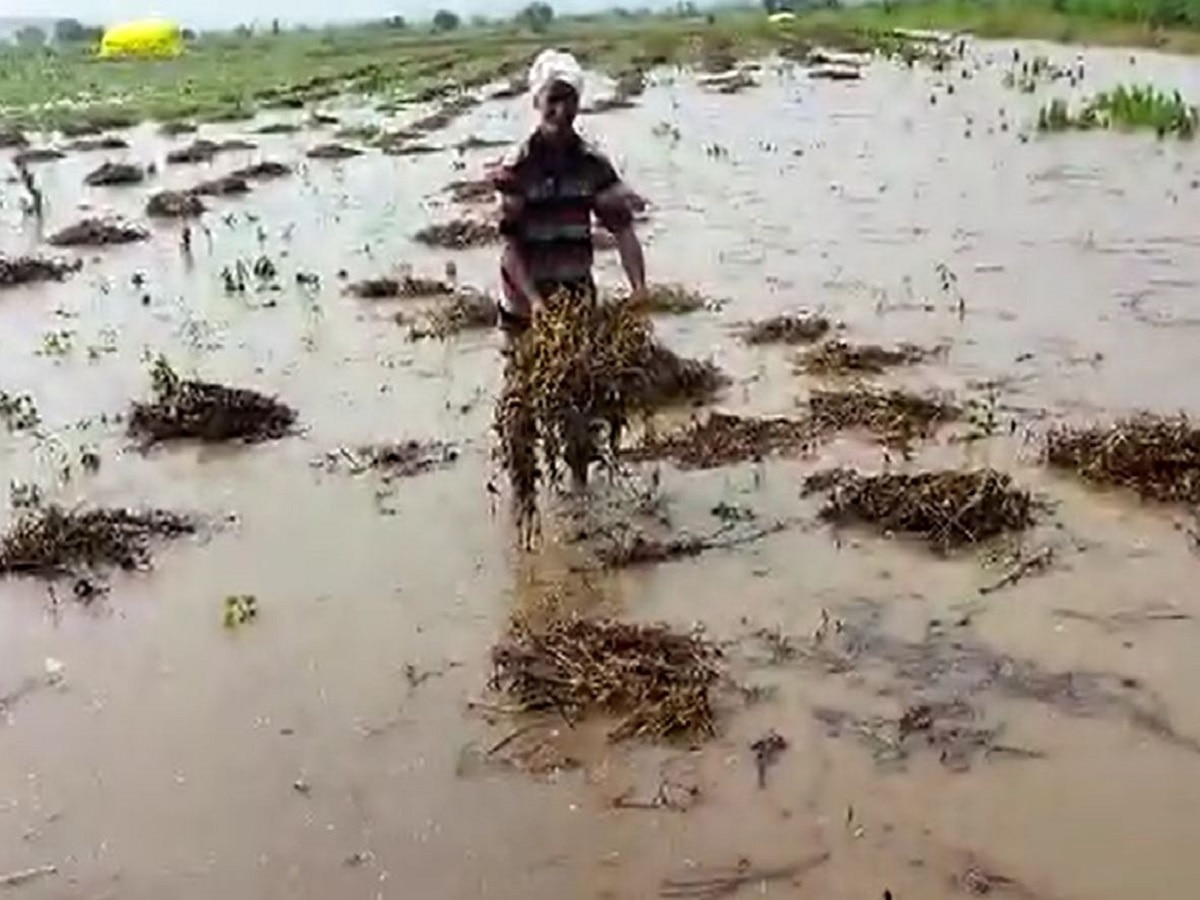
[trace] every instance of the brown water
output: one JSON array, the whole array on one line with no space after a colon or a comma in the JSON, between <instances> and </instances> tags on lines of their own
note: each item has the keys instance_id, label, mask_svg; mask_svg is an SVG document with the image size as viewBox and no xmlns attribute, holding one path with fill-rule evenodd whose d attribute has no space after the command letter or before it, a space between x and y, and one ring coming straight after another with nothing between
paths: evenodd
<instances>
[{"instance_id":1,"label":"brown water","mask_svg":"<svg viewBox=\"0 0 1200 900\"><path fill-rule=\"evenodd\" d=\"M730 298L723 310L661 322L664 337L681 352L712 356L737 379L720 405L734 411L789 412L811 382L791 375L786 350L742 348L731 332L738 322L801 306L825 308L857 338L949 344L947 358L887 380L979 397L981 380L1000 380L1000 414L1019 423L1016 439L929 446L929 460L1001 464L1056 503L1028 543L1057 549L1054 569L982 598L976 589L1001 573L972 556L936 562L916 548L850 532L835 542L797 490L814 459L681 475L665 468L662 486L676 522L697 532L715 527L709 509L720 500L810 522L737 550L583 583L557 544L520 558L505 514L488 500L491 400L499 377L495 334L412 344L390 317L403 303L366 304L343 296L337 274L379 276L404 260L433 275L451 255L421 249L407 237L428 219L451 215L438 190L456 176L455 155L303 162L317 135L259 138L262 157L300 162L301 174L212 205L187 266L173 226L156 226L150 243L87 254L84 271L63 285L7 291L0 300L0 388L37 398L43 434L0 437L0 477L40 484L53 499L180 507L226 520L211 537L161 550L152 573L115 577L109 596L85 609L31 580L0 583L0 855L0 874L50 864L59 871L11 891L25 897L649 897L665 879L745 860L765 868L830 856L802 877L744 888L746 895L930 899L959 896L970 865L1018 880L1014 897L1167 900L1191 895L1200 876L1200 755L1200 668L1196 620L1155 620L1104 628L1060 611L1102 616L1160 606L1198 617L1193 558L1177 515L1042 474L1024 434L1049 419L1115 415L1139 408L1193 411L1200 243L1195 146L1147 137L1091 134L1021 141L1041 100L1000 86L1007 45L972 47L972 79L874 63L861 83L810 82L801 70L766 69L761 86L738 96L716 96L665 72L638 109L587 120L655 208L646 232L652 274ZM487 655L513 609L544 605L556 593L580 607L705 627L729 648L735 676L779 694L747 709L726 701L722 737L696 751L606 746L600 733L552 722L530 734L582 766L515 772L485 755L514 725L468 704L486 696ZM898 715L911 688L882 671L845 676L763 664L748 636L762 627L808 639L826 607L837 617L863 599L882 603L884 631L917 639L931 620L1049 669L1116 672L1159 700L1180 740L1170 742L1122 714L1079 715L986 691L974 700L1010 744L1044 753L1043 759L987 759L960 774L921 754L897 772L849 737L831 738L812 712L822 704ZM110 418L148 390L145 351L165 351L186 372L278 393L301 411L305 435L254 449L134 451ZM405 438L454 440L465 451L459 465L383 489L376 479L319 472L310 461L339 446ZM79 204L139 217L146 189L80 188L93 153L39 168L54 228L80 217ZM1190 60L1087 52L1085 90L1146 78L1200 97L1200 66ZM517 137L528 123L524 101L486 104L435 138ZM226 297L219 271L265 251L280 263L282 291ZM689 812L612 808L617 795L653 796L661 775L700 788ZM748 744L770 727L791 743L759 791ZM255 159L253 152L161 172L162 184L181 186ZM220 627L224 596L256 594L260 620L233 633ZM463 281L494 288L494 250L455 254ZM3 248L13 253L36 244L5 186ZM845 439L824 456L881 465L879 449ZM61 471L86 445L100 448L101 472ZM143 161L163 156L168 145L147 130L129 155ZM939 263L955 274L966 313L940 288ZM44 334L66 330L70 351L46 355ZM296 270L321 274L321 290L294 287ZM462 157L469 175L489 154L475 150ZM1059 63L1073 61L1075 50L1040 47ZM63 664L61 682L47 683L48 658ZM679 127L679 142L655 133L662 121ZM616 284L619 268L608 256L601 275Z\"/></svg>"}]
</instances>

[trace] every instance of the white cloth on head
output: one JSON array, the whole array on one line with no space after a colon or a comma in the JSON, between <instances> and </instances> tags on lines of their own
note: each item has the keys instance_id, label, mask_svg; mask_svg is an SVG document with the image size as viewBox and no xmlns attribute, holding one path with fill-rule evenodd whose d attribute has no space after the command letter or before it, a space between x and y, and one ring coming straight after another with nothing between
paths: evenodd
<instances>
[{"instance_id":1,"label":"white cloth on head","mask_svg":"<svg viewBox=\"0 0 1200 900\"><path fill-rule=\"evenodd\" d=\"M528 78L530 90L536 98L551 85L559 81L573 88L577 94L582 95L583 81L583 71L575 57L570 53L553 49L546 49L538 55L531 66Z\"/></svg>"}]
</instances>

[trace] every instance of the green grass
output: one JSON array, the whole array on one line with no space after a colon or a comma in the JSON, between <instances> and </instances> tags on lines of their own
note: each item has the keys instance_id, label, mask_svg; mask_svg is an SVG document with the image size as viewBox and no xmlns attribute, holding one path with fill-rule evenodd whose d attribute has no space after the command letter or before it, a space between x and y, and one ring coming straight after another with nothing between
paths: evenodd
<instances>
[{"instance_id":1,"label":"green grass","mask_svg":"<svg viewBox=\"0 0 1200 900\"><path fill-rule=\"evenodd\" d=\"M801 23L810 27L816 21L871 29L907 28L969 31L980 37L997 39L1024 38L1112 46L1153 47L1181 53L1200 53L1200 0L990 0L919 0L915 2L881 3L810 14L801 18Z\"/></svg>"},{"instance_id":2,"label":"green grass","mask_svg":"<svg viewBox=\"0 0 1200 900\"><path fill-rule=\"evenodd\" d=\"M1098 128L1113 128L1130 131L1143 130L1154 131L1160 138L1171 135L1188 140L1195 135L1198 122L1197 108L1184 100L1178 91L1166 92L1149 85L1129 87L1122 85L1111 91L1097 94L1076 111L1071 110L1067 103L1059 99L1052 100L1039 112L1038 129L1044 132L1059 132L1069 130L1088 130Z\"/></svg>"}]
</instances>

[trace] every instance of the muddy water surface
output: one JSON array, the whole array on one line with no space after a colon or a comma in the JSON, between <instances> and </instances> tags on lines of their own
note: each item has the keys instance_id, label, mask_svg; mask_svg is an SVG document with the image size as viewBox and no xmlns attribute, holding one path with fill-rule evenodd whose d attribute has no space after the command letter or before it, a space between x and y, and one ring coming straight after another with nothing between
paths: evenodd
<instances>
[{"instance_id":1,"label":"muddy water surface","mask_svg":"<svg viewBox=\"0 0 1200 900\"><path fill-rule=\"evenodd\" d=\"M491 403L499 378L498 339L489 332L414 344L392 316L410 301L362 302L343 295L344 280L386 274L403 261L432 276L455 258L461 281L495 289L494 251L428 252L408 238L423 224L455 215L439 186L478 170L493 151L308 162L303 152L329 135L254 136L260 150L222 155L211 165L162 167L149 187L82 188L82 178L104 154L77 155L37 168L49 201L47 232L97 210L139 219L150 186L182 187L264 157L297 164L297 174L212 204L182 255L177 224L152 224L148 243L84 253L84 270L62 285L3 292L0 389L34 396L44 421L39 434L0 436L0 476L38 484L52 499L184 508L212 518L203 538L158 551L153 572L113 578L111 594L85 608L31 580L0 583L0 874L53 864L58 870L18 888L27 897L649 897L668 880L723 867L794 868L788 877L745 888L765 896L951 898L991 888L1017 897L1166 900L1191 895L1200 876L1200 663L1193 651L1200 614L1184 517L1047 476L1036 465L1036 432L1048 421L1195 408L1198 157L1192 145L1130 135L1036 136L1036 106L1066 83L1025 96L1001 85L1012 47L982 44L946 74L873 63L860 83L812 82L801 69L766 66L759 86L734 97L704 92L690 76L661 72L637 109L585 119L654 207L645 230L652 273L728 299L722 310L662 321L661 332L678 351L715 358L736 379L720 404L731 411L790 413L815 381L791 374L790 350L742 347L733 329L746 320L805 306L844 321L853 339L947 345L947 356L880 381L946 389L995 407L1002 436L965 445L942 440L920 450L924 461L1006 467L1052 503L1026 547L1054 547L1053 567L984 596L1006 567L972 555L936 561L918 547L821 526L798 484L820 462L886 463L877 446L844 438L810 459L693 473L662 472L662 489L674 521L694 532L714 531L720 501L798 524L752 545L620 575L581 577L551 521L542 551L519 557L504 509L488 494ZM513 610L557 604L685 625L700 621L723 643L738 682L775 692L754 705L725 692L722 737L698 750L609 747L598 730L549 721L489 756L516 723L487 711L487 654ZM276 393L300 411L303 435L257 448L133 450L114 418L149 390L145 354L165 352L183 372ZM853 729L834 734L822 709L892 717L929 692L956 692L1014 753L990 753L962 772L931 751L889 760ZM822 612L893 643L984 646L1007 657L984 679L912 680L884 655L866 653L846 672L763 650L762 629L807 648ZM464 451L457 466L393 484L321 470L310 463L336 447L407 438L450 440ZM1146 78L1200 97L1200 67L1190 61L1119 52L1086 53L1083 92ZM529 123L525 100L485 104L429 140L450 145L470 134L515 139ZM1004 690L1005 673L1028 662L1047 672L1111 673L1103 703L1073 679L1048 702ZM277 282L226 295L220 271L266 254L278 264ZM749 743L772 727L790 743L759 789ZM5 186L3 249L16 253L39 245ZM228 594L256 594L260 619L231 633L220 626ZM652 799L663 782L690 798L687 810L614 808L614 798ZM129 159L159 162L172 144L148 130L134 134ZM90 476L77 465L81 447L98 447L103 466ZM1075 50L1038 47L1060 63L1074 62ZM601 277L618 284L616 258L604 258ZM297 286L297 272L318 274L320 286Z\"/></svg>"}]
</instances>

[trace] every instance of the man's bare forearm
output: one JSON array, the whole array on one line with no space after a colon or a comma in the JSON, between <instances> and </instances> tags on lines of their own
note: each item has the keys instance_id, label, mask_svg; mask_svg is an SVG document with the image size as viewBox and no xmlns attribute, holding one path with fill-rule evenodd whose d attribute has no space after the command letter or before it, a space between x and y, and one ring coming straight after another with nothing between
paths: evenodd
<instances>
[{"instance_id":1,"label":"man's bare forearm","mask_svg":"<svg viewBox=\"0 0 1200 900\"><path fill-rule=\"evenodd\" d=\"M529 314L542 305L543 300L538 293L515 241L507 239L503 250L501 262L502 268L517 290L530 306L527 310L518 311Z\"/></svg>"},{"instance_id":2,"label":"man's bare forearm","mask_svg":"<svg viewBox=\"0 0 1200 900\"><path fill-rule=\"evenodd\" d=\"M640 241L632 227L627 227L616 235L616 241L621 263L633 294L639 294L644 291L646 285L644 252Z\"/></svg>"}]
</instances>

